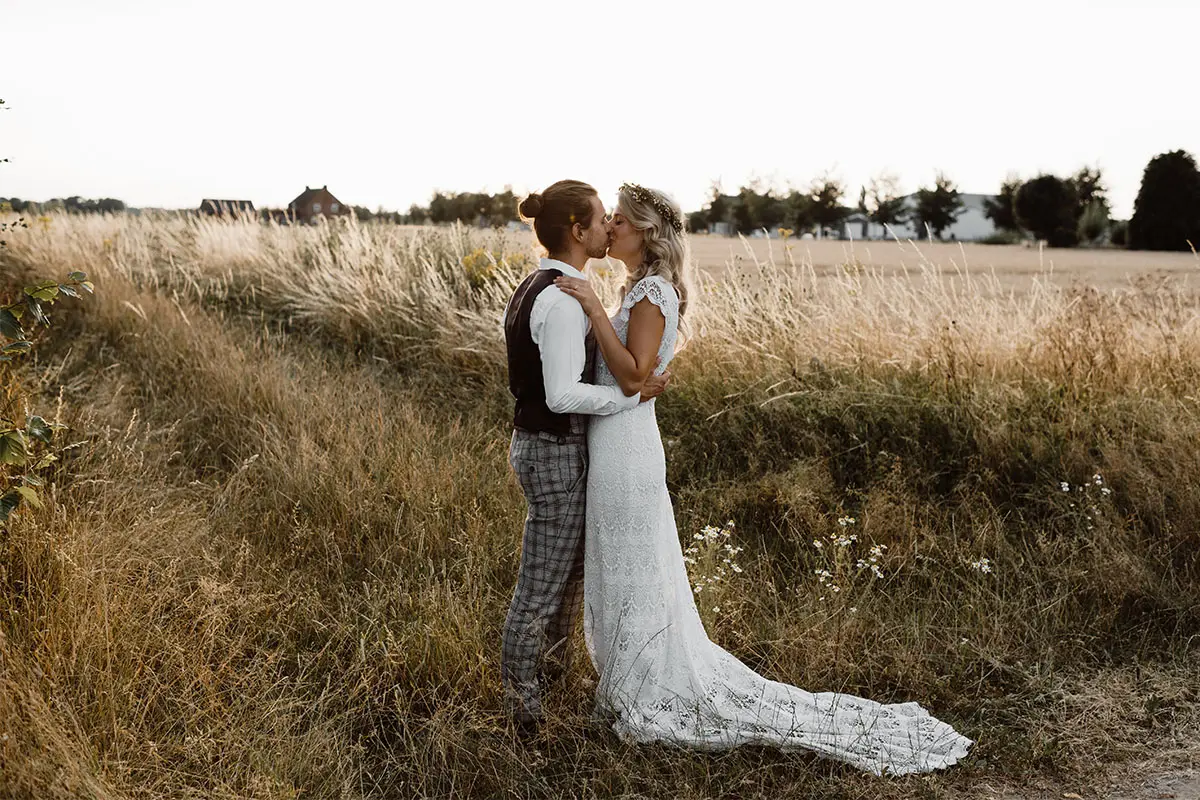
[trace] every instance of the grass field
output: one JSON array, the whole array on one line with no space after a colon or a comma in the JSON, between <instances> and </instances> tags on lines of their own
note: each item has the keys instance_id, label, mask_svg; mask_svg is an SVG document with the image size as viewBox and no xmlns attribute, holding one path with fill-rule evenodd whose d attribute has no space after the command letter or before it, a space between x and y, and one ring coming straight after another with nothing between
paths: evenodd
<instances>
[{"instance_id":1,"label":"grass field","mask_svg":"<svg viewBox=\"0 0 1200 800\"><path fill-rule=\"evenodd\" d=\"M840 243L796 243L793 253L718 263L732 239L694 242L703 269L688 342L658 410L681 537L733 518L744 571L701 606L711 636L762 673L812 689L850 691L886 701L916 700L978 742L967 761L944 774L881 780L808 756L752 748L716 755L625 745L591 722L586 658L551 702L546 738L531 746L509 736L500 704L499 632L515 578L523 504L506 462L510 410L497 317L512 286L533 263L528 239L451 229L417 231L371 226L285 228L204 221L59 216L11 237L0 263L6 293L26 279L84 269L96 280L96 296L60 304L33 358L4 374L6 414L37 410L68 423L80 446L53 473L44 510L24 508L0 543L0 795L25 798L240 797L959 797L1034 780L1066 780L1085 793L1112 769L1131 763L1194 764L1200 752L1200 323L1200 301L1188 285L1195 257L1048 251L1056 270L1018 277L1037 255L1010 248L966 248L969 271L950 264L958 248L872 244L869 257L839 260ZM854 515L861 549L886 544L881 579L854 568L859 551L815 547ZM843 590L827 598L814 573L828 568ZM1118 274L1141 263L1151 276L1127 282ZM619 275L597 278L611 300Z\"/></svg>"},{"instance_id":2,"label":"grass field","mask_svg":"<svg viewBox=\"0 0 1200 800\"><path fill-rule=\"evenodd\" d=\"M1065 287L1078 285L1110 290L1126 288L1138 281L1164 280L1193 289L1200 285L1200 263L1195 254L1134 251L1119 249L1065 249L967 243L888 241L788 240L697 235L691 238L692 253L698 267L718 276L729 266L756 259L785 261L789 246L793 261L812 265L818 274L831 274L843 265L856 263L890 272L908 271L918 274L926 266L951 276L970 272L981 278L994 276L999 287L1020 293L1028 289L1033 278L1042 278Z\"/></svg>"}]
</instances>

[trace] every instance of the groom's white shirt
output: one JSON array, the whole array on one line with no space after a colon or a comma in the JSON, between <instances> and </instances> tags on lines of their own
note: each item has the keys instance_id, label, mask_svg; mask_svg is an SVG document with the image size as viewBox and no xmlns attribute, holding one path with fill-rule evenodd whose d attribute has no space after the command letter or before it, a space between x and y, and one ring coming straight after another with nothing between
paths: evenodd
<instances>
[{"instance_id":1,"label":"groom's white shirt","mask_svg":"<svg viewBox=\"0 0 1200 800\"><path fill-rule=\"evenodd\" d=\"M551 284L537 295L530 313L530 330L532 339L540 351L547 407L554 413L609 415L635 407L640 401L640 393L627 397L618 386L601 386L580 382L586 361L585 340L590 323L579 302ZM557 269L567 276L586 280L587 276L569 264L550 258L542 258L539 269Z\"/></svg>"}]
</instances>

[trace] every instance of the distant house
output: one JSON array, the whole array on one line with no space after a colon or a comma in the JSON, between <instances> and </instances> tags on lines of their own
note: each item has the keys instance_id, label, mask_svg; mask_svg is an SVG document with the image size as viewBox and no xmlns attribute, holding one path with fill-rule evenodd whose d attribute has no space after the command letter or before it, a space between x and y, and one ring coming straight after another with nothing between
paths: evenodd
<instances>
[{"instance_id":1,"label":"distant house","mask_svg":"<svg viewBox=\"0 0 1200 800\"><path fill-rule=\"evenodd\" d=\"M908 221L885 228L857 212L852 214L843 221L841 228L841 238L866 239L890 239L894 236L902 240L911 239L918 240L928 238L928 232L923 229L918 231L910 218L916 202L916 194L904 197L904 213ZM987 238L997 232L995 225L985 214L985 202L995 195L961 193L959 196L962 202L961 212L953 224L942 232L943 240L974 241Z\"/></svg>"},{"instance_id":2,"label":"distant house","mask_svg":"<svg viewBox=\"0 0 1200 800\"><path fill-rule=\"evenodd\" d=\"M252 217L256 215L253 203L248 200L210 199L202 199L198 212L209 216L224 217L236 217L245 216Z\"/></svg>"},{"instance_id":3,"label":"distant house","mask_svg":"<svg viewBox=\"0 0 1200 800\"><path fill-rule=\"evenodd\" d=\"M346 206L327 190L327 186L315 189L306 186L305 191L295 198L288 206L289 215L298 222L311 223L318 217L332 218L350 213L351 209Z\"/></svg>"}]
</instances>

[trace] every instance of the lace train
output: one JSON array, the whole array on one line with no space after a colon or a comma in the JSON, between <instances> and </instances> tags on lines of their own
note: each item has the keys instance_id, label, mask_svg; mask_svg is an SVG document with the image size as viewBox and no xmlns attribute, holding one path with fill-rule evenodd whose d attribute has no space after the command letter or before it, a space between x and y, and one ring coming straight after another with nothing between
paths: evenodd
<instances>
[{"instance_id":1,"label":"lace train","mask_svg":"<svg viewBox=\"0 0 1200 800\"><path fill-rule=\"evenodd\" d=\"M751 743L812 751L878 774L906 774L950 766L965 755L972 742L913 702L888 705L842 693L813 693L764 678L708 639L694 603L665 481L665 458L654 412L654 400L626 412L590 420L586 535L584 622L588 651L600 676L596 694L597 712L614 719L613 728L624 741L665 742L705 749L723 749ZM671 285L653 276L633 286L612 322L625 342L629 309L645 296L661 309L667 322L660 353L662 371L673 355L678 323L678 300ZM600 362L597 382L616 383L608 369Z\"/></svg>"}]
</instances>

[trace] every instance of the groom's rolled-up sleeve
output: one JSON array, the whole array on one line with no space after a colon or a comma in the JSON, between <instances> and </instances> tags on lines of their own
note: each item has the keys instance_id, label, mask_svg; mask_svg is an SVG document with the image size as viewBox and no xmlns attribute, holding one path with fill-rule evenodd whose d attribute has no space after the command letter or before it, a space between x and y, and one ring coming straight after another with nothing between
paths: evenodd
<instances>
[{"instance_id":1,"label":"groom's rolled-up sleeve","mask_svg":"<svg viewBox=\"0 0 1200 800\"><path fill-rule=\"evenodd\" d=\"M540 352L547 407L554 413L567 414L611 415L637 406L640 401L640 393L627 397L618 386L603 386L585 383L581 380L586 361L585 342L587 319L579 303L565 296L544 298L549 304L535 340Z\"/></svg>"}]
</instances>

